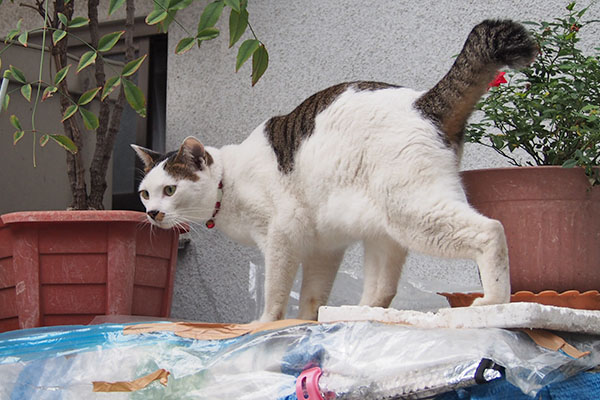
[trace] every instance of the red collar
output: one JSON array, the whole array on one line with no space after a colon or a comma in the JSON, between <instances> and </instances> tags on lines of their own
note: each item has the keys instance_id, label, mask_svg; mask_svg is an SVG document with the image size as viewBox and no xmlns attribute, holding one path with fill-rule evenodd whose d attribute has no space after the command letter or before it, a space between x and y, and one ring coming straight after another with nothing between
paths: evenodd
<instances>
[{"instance_id":1,"label":"red collar","mask_svg":"<svg viewBox=\"0 0 600 400\"><path fill-rule=\"evenodd\" d=\"M211 229L215 227L215 223L214 219L220 210L222 198L223 196L223 185L221 180L219 183L217 197L217 201L215 204L215 209L212 215L212 216L205 224L208 229Z\"/></svg>"}]
</instances>

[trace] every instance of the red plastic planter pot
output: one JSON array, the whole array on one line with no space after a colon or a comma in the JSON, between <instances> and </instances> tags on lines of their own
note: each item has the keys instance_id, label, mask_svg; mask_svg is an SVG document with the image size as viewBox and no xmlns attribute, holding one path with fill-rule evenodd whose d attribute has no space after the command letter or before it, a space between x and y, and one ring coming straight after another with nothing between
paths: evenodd
<instances>
[{"instance_id":1,"label":"red plastic planter pot","mask_svg":"<svg viewBox=\"0 0 600 400\"><path fill-rule=\"evenodd\" d=\"M87 324L97 315L132 315L168 317L170 312L179 235L178 231L153 228L147 224L143 213L130 211L41 211L37 212L19 212L2 215L0 229L0 331L41 326L75 324Z\"/></svg>"},{"instance_id":2,"label":"red plastic planter pot","mask_svg":"<svg viewBox=\"0 0 600 400\"><path fill-rule=\"evenodd\" d=\"M19 328L18 319L18 315L16 305L16 297L14 271L12 260L13 248L12 234L8 226L0 220L0 332L17 329Z\"/></svg>"},{"instance_id":3,"label":"red plastic planter pot","mask_svg":"<svg viewBox=\"0 0 600 400\"><path fill-rule=\"evenodd\" d=\"M469 202L483 214L500 221L504 227L508 243L512 292L528 290L536 293L546 290L562 292L573 289L582 292L600 289L600 186L591 187L582 168L542 167L521 167L466 171L462 175Z\"/></svg>"}]
</instances>

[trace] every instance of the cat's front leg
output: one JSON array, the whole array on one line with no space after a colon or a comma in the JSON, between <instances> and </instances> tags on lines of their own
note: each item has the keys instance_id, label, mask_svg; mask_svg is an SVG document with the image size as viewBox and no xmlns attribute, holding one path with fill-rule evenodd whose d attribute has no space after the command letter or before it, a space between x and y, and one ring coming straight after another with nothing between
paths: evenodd
<instances>
[{"instance_id":1,"label":"cat's front leg","mask_svg":"<svg viewBox=\"0 0 600 400\"><path fill-rule=\"evenodd\" d=\"M265 251L265 286L264 290L265 300L265 307L259 322L268 322L283 319L285 315L287 304L295 276L299 266L299 258L296 251L291 242L283 233L278 232L276 233L270 232L267 239L267 245Z\"/></svg>"}]
</instances>

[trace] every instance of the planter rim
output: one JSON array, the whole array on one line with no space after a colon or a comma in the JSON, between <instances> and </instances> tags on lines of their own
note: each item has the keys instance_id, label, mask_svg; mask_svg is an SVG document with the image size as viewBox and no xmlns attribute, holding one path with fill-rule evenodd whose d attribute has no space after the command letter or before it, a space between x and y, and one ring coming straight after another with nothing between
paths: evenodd
<instances>
[{"instance_id":1,"label":"planter rim","mask_svg":"<svg viewBox=\"0 0 600 400\"><path fill-rule=\"evenodd\" d=\"M7 225L21 223L36 223L59 222L96 222L100 221L121 222L133 222L142 223L146 221L145 213L137 211L113 210L75 210L71 211L61 210L59 211L26 211L3 214L0 221Z\"/></svg>"},{"instance_id":2,"label":"planter rim","mask_svg":"<svg viewBox=\"0 0 600 400\"><path fill-rule=\"evenodd\" d=\"M583 167L578 167L566 168L559 165L535 165L531 166L509 166L505 167L483 168L478 168L466 170L461 170L460 173L465 173L477 171L488 171L492 172L497 171L508 171L521 170L544 169L558 169L568 171L576 171L583 170Z\"/></svg>"}]
</instances>

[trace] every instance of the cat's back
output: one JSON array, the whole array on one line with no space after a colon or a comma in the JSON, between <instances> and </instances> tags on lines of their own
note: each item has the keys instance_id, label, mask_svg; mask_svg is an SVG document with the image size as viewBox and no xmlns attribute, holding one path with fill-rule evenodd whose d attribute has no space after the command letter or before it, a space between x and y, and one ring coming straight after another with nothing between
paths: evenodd
<instances>
[{"instance_id":1,"label":"cat's back","mask_svg":"<svg viewBox=\"0 0 600 400\"><path fill-rule=\"evenodd\" d=\"M340 151L345 145L365 138L365 135L377 136L378 132L394 132L389 127L409 126L412 122L422 122L422 118L412 105L421 93L408 88L382 82L366 81L356 81L338 84L318 92L308 98L288 114L270 118L263 125L263 132L276 157L279 170L286 175L294 171L299 152L308 143L313 143L316 147L325 146L331 141Z\"/></svg>"}]
</instances>

